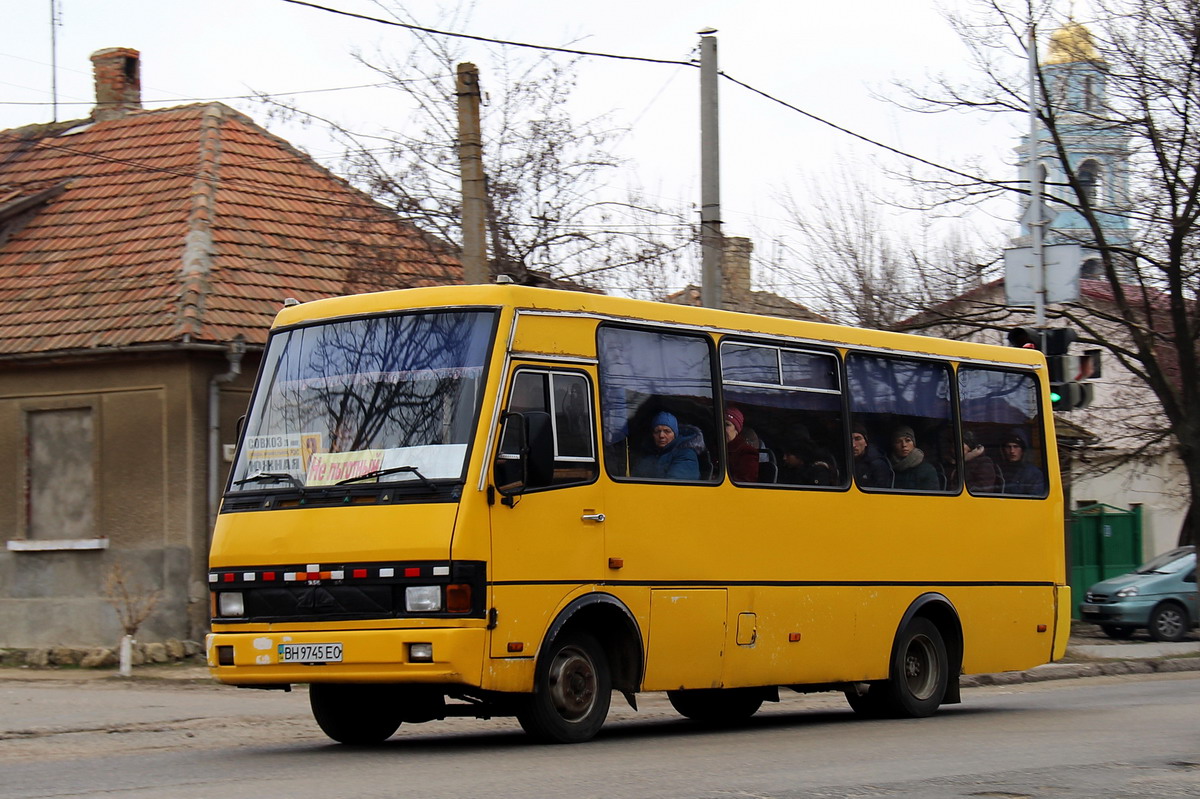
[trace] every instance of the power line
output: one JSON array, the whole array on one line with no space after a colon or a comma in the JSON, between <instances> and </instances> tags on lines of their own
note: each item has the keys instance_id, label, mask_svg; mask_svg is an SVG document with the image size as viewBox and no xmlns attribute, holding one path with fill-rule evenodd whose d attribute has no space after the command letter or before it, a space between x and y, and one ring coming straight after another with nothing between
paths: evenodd
<instances>
[{"instance_id":1,"label":"power line","mask_svg":"<svg viewBox=\"0 0 1200 799\"><path fill-rule=\"evenodd\" d=\"M858 133L780 99L766 92L734 78L721 70L720 75L731 82L799 114L847 135L900 156L975 182L1000 188L1011 188L1007 183L989 180L960 171L954 168L937 163Z\"/></svg>"},{"instance_id":2,"label":"power line","mask_svg":"<svg viewBox=\"0 0 1200 799\"><path fill-rule=\"evenodd\" d=\"M652 63L686 66L698 68L699 64L694 61L683 61L621 55L513 41L446 31L339 10L303 0L282 0L285 2L348 17L426 33L502 45L578 55ZM1007 190L1012 188L1010 184L982 178L913 154L858 133L776 97L766 92L734 78L721 70L720 75L735 84L817 122L876 147L900 156L971 181Z\"/></svg>"},{"instance_id":3,"label":"power line","mask_svg":"<svg viewBox=\"0 0 1200 799\"><path fill-rule=\"evenodd\" d=\"M692 62L632 56L512 41L435 29L397 21L384 19L336 9L303 0L282 0L286 2L339 15L430 34L452 37L487 43L577 55L653 63L692 66L698 68L698 64Z\"/></svg>"}]
</instances>

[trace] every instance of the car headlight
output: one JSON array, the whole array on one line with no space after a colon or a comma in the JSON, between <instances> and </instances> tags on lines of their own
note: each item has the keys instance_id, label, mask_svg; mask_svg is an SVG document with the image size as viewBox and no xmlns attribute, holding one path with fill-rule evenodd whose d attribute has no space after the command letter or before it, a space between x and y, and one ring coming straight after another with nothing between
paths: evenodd
<instances>
[{"instance_id":1,"label":"car headlight","mask_svg":"<svg viewBox=\"0 0 1200 799\"><path fill-rule=\"evenodd\" d=\"M244 598L242 592L218 592L218 615L224 617L241 617L245 615L245 611Z\"/></svg>"},{"instance_id":2,"label":"car headlight","mask_svg":"<svg viewBox=\"0 0 1200 799\"><path fill-rule=\"evenodd\" d=\"M421 612L440 611L442 607L441 586L407 586L405 592L405 606L407 612Z\"/></svg>"},{"instance_id":3,"label":"car headlight","mask_svg":"<svg viewBox=\"0 0 1200 799\"><path fill-rule=\"evenodd\" d=\"M1129 586L1115 591L1115 596L1121 598L1136 596L1140 593L1138 586Z\"/></svg>"}]
</instances>

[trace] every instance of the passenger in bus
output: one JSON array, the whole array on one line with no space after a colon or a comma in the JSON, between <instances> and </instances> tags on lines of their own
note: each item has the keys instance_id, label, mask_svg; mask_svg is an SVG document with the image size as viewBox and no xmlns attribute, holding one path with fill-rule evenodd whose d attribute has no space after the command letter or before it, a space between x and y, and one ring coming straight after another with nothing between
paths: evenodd
<instances>
[{"instance_id":1,"label":"passenger in bus","mask_svg":"<svg viewBox=\"0 0 1200 799\"><path fill-rule=\"evenodd\" d=\"M892 486L893 472L887 460L869 440L869 435L865 426L861 424L855 424L852 433L852 448L854 459L854 474L856 483L861 487L887 488Z\"/></svg>"},{"instance_id":2,"label":"passenger in bus","mask_svg":"<svg viewBox=\"0 0 1200 799\"><path fill-rule=\"evenodd\" d=\"M1033 464L1025 462L1025 453L1028 447L1025 435L1020 429L1013 429L1003 440L1001 450L1001 464L1000 469L1004 482L1003 492L1007 494L1042 495L1046 492L1046 481L1042 470Z\"/></svg>"},{"instance_id":3,"label":"passenger in bus","mask_svg":"<svg viewBox=\"0 0 1200 799\"><path fill-rule=\"evenodd\" d=\"M679 422L673 414L662 410L651 419L650 450L635 461L632 476L695 481L700 477L699 459L690 437L681 439Z\"/></svg>"},{"instance_id":4,"label":"passenger in bus","mask_svg":"<svg viewBox=\"0 0 1200 799\"><path fill-rule=\"evenodd\" d=\"M838 484L838 472L834 458L828 453L822 451L805 432L800 435L794 435L785 440L781 449L781 461L778 480L779 484L798 485L830 486Z\"/></svg>"},{"instance_id":5,"label":"passenger in bus","mask_svg":"<svg viewBox=\"0 0 1200 799\"><path fill-rule=\"evenodd\" d=\"M992 493L998 490L999 476L993 460L985 454L985 448L978 443L974 433L970 430L964 429L962 435L961 457L956 458L953 431L947 426L939 439L939 452L946 481L942 488L956 491L959 487L960 464L962 464L961 473L965 479L967 488L974 493Z\"/></svg>"},{"instance_id":6,"label":"passenger in bus","mask_svg":"<svg viewBox=\"0 0 1200 799\"><path fill-rule=\"evenodd\" d=\"M925 458L924 452L915 446L915 436L911 427L901 425L893 431L891 437L891 449L889 460L895 474L893 484L894 488L912 490L939 490L940 484L936 470Z\"/></svg>"},{"instance_id":7,"label":"passenger in bus","mask_svg":"<svg viewBox=\"0 0 1200 799\"><path fill-rule=\"evenodd\" d=\"M724 428L726 441L727 469L732 480L739 482L757 482L759 478L759 448L751 444L743 434L744 426L744 415L740 409L732 405L726 407L724 418Z\"/></svg>"},{"instance_id":8,"label":"passenger in bus","mask_svg":"<svg viewBox=\"0 0 1200 799\"><path fill-rule=\"evenodd\" d=\"M984 493L995 492L1000 489L1000 479L999 472L992 459L987 455L983 445L979 444L973 431L964 429L962 434L963 440L963 459L965 464L964 473L967 488L974 493Z\"/></svg>"}]
</instances>

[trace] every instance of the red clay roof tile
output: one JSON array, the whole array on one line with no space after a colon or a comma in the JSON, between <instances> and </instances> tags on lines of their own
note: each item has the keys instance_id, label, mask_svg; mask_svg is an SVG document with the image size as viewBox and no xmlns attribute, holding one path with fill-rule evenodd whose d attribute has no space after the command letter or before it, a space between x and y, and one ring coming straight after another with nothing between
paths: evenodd
<instances>
[{"instance_id":1,"label":"red clay roof tile","mask_svg":"<svg viewBox=\"0 0 1200 799\"><path fill-rule=\"evenodd\" d=\"M461 281L461 267L450 248L401 221L300 152L225 106L214 103L135 113L101 123L58 123L0 131L0 206L65 182L66 188L32 211L0 219L0 356L72 349L160 343L182 340L223 342L240 333L250 342L264 342L267 327L286 296L304 300L348 292Z\"/></svg>"}]
</instances>

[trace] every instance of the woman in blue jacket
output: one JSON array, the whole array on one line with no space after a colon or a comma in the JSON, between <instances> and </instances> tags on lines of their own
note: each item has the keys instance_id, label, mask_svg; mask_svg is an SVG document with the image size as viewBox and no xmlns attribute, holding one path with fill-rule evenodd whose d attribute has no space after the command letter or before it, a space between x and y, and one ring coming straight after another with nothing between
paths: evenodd
<instances>
[{"instance_id":1,"label":"woman in blue jacket","mask_svg":"<svg viewBox=\"0 0 1200 799\"><path fill-rule=\"evenodd\" d=\"M677 418L669 412L663 411L654 416L651 423L651 436L652 450L634 463L633 476L664 479L694 481L700 478L699 461L695 450L690 445L690 440L680 438L679 424Z\"/></svg>"}]
</instances>

